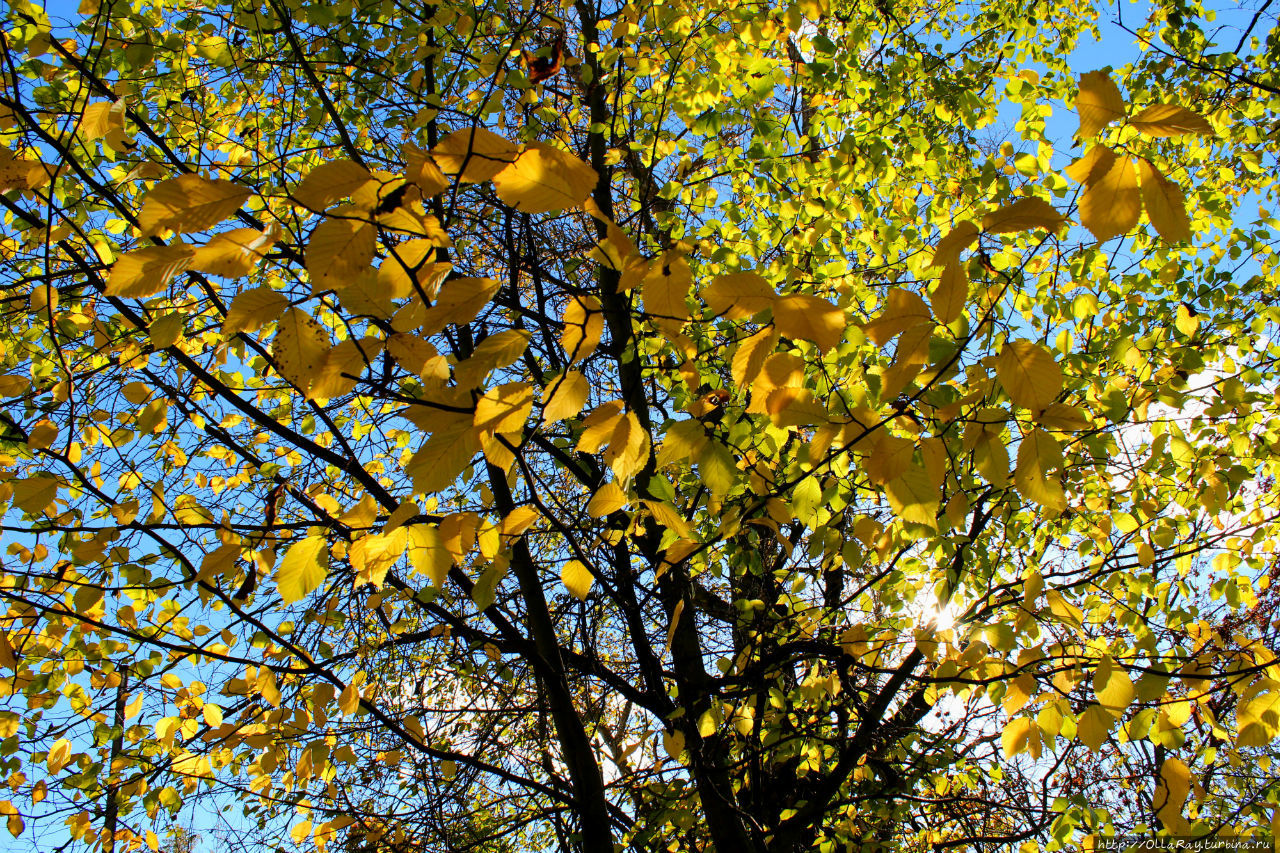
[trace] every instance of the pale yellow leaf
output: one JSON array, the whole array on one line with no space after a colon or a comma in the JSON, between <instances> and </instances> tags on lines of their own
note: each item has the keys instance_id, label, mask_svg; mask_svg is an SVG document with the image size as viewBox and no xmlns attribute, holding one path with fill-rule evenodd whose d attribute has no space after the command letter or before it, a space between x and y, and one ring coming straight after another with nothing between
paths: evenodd
<instances>
[{"instance_id":1,"label":"pale yellow leaf","mask_svg":"<svg viewBox=\"0 0 1280 853\"><path fill-rule=\"evenodd\" d=\"M598 182L598 175L589 165L572 155L540 142L533 142L509 165L493 177L494 186L499 198L508 205L526 213L542 213L576 207L588 198Z\"/></svg>"},{"instance_id":2,"label":"pale yellow leaf","mask_svg":"<svg viewBox=\"0 0 1280 853\"><path fill-rule=\"evenodd\" d=\"M949 233L940 240L933 257L931 266L944 266L958 262L959 253L979 238L980 230L976 224L968 220L962 220Z\"/></svg>"},{"instance_id":3,"label":"pale yellow leaf","mask_svg":"<svg viewBox=\"0 0 1280 853\"><path fill-rule=\"evenodd\" d=\"M488 336L477 345L472 352L471 356L457 365L454 372L455 383L460 387L469 388L479 385L491 371L511 365L524 353L528 346L530 335L526 330L505 330L496 334Z\"/></svg>"},{"instance_id":4,"label":"pale yellow leaf","mask_svg":"<svg viewBox=\"0 0 1280 853\"><path fill-rule=\"evenodd\" d=\"M1023 437L1019 445L1014 480L1017 489L1025 497L1047 508L1060 511L1066 507L1066 500L1057 471L1062 467L1062 454L1056 439L1043 430L1035 429Z\"/></svg>"},{"instance_id":5,"label":"pale yellow leaf","mask_svg":"<svg viewBox=\"0 0 1280 853\"><path fill-rule=\"evenodd\" d=\"M1092 145L1083 156L1065 168L1066 174L1078 182L1090 185L1095 183L1108 173L1114 164L1116 157L1115 153L1109 148L1103 145Z\"/></svg>"},{"instance_id":6,"label":"pale yellow leaf","mask_svg":"<svg viewBox=\"0 0 1280 853\"><path fill-rule=\"evenodd\" d=\"M138 215L138 224L143 236L151 236L165 229L181 232L194 232L209 228L234 214L251 194L250 190L228 181L207 179L194 174L185 174L158 184L144 197L142 208Z\"/></svg>"},{"instance_id":7,"label":"pale yellow leaf","mask_svg":"<svg viewBox=\"0 0 1280 853\"><path fill-rule=\"evenodd\" d=\"M642 285L645 310L659 326L678 331L680 326L691 317L686 300L692 285L692 274L687 262L682 256L673 252L664 255L653 263Z\"/></svg>"},{"instance_id":8,"label":"pale yellow leaf","mask_svg":"<svg viewBox=\"0 0 1280 853\"><path fill-rule=\"evenodd\" d=\"M889 290L880 316L863 324L862 328L869 338L878 345L883 345L899 333L915 326L932 322L932 313L918 294L897 287Z\"/></svg>"},{"instance_id":9,"label":"pale yellow leaf","mask_svg":"<svg viewBox=\"0 0 1280 853\"><path fill-rule=\"evenodd\" d=\"M1191 776L1189 768L1178 758L1169 755L1162 763L1152 804L1157 816L1164 825L1172 829L1182 820L1183 807L1191 790Z\"/></svg>"},{"instance_id":10,"label":"pale yellow leaf","mask_svg":"<svg viewBox=\"0 0 1280 853\"><path fill-rule=\"evenodd\" d=\"M1005 725L1002 735L1002 750L1005 758L1011 758L1026 750L1033 733L1034 723L1030 718L1015 718Z\"/></svg>"},{"instance_id":11,"label":"pale yellow leaf","mask_svg":"<svg viewBox=\"0 0 1280 853\"><path fill-rule=\"evenodd\" d=\"M924 466L913 464L902 475L885 485L885 493L895 514L905 521L936 530L936 518L940 502L939 497L939 490L935 488Z\"/></svg>"},{"instance_id":12,"label":"pale yellow leaf","mask_svg":"<svg viewBox=\"0 0 1280 853\"><path fill-rule=\"evenodd\" d=\"M1116 723L1116 718L1100 705L1090 705L1079 717L1077 721L1077 738L1092 751L1096 753L1100 751L1102 746L1106 741L1109 733Z\"/></svg>"},{"instance_id":13,"label":"pale yellow leaf","mask_svg":"<svg viewBox=\"0 0 1280 853\"><path fill-rule=\"evenodd\" d=\"M751 384L762 369L767 358L772 355L780 337L776 329L766 328L758 331L738 344L731 361L731 374L736 385L744 388Z\"/></svg>"},{"instance_id":14,"label":"pale yellow leaf","mask_svg":"<svg viewBox=\"0 0 1280 853\"><path fill-rule=\"evenodd\" d=\"M279 233L278 229L259 230L251 228L244 228L225 232L216 236L203 246L196 247L191 262L192 269L227 278L238 278L249 274L275 242Z\"/></svg>"},{"instance_id":15,"label":"pale yellow leaf","mask_svg":"<svg viewBox=\"0 0 1280 853\"><path fill-rule=\"evenodd\" d=\"M1037 422L1046 428L1064 431L1079 431L1089 429L1093 424L1092 420L1084 410L1076 406L1056 402L1050 404L1041 412L1037 416Z\"/></svg>"},{"instance_id":16,"label":"pale yellow leaf","mask_svg":"<svg viewBox=\"0 0 1280 853\"><path fill-rule=\"evenodd\" d=\"M105 136L113 130L123 129L125 104L124 100L95 102L85 107L76 130L76 135L84 142L91 142Z\"/></svg>"},{"instance_id":17,"label":"pale yellow leaf","mask_svg":"<svg viewBox=\"0 0 1280 853\"><path fill-rule=\"evenodd\" d=\"M968 280L964 265L957 261L946 264L938 282L929 294L930 305L938 322L944 325L954 322L962 315L968 295Z\"/></svg>"},{"instance_id":18,"label":"pale yellow leaf","mask_svg":"<svg viewBox=\"0 0 1280 853\"><path fill-rule=\"evenodd\" d=\"M434 305L426 311L421 326L423 334L429 335L438 333L451 324L471 323L499 290L499 283L491 279L465 277L448 280L440 290Z\"/></svg>"},{"instance_id":19,"label":"pale yellow leaf","mask_svg":"<svg viewBox=\"0 0 1280 853\"><path fill-rule=\"evenodd\" d=\"M723 316L731 320L748 318L770 307L778 296L763 277L754 272L740 272L718 276L702 293L710 312L716 316Z\"/></svg>"},{"instance_id":20,"label":"pale yellow leaf","mask_svg":"<svg viewBox=\"0 0 1280 853\"><path fill-rule=\"evenodd\" d=\"M437 587L441 587L455 562L437 525L419 524L407 526L409 560L415 571L427 575Z\"/></svg>"},{"instance_id":21,"label":"pale yellow leaf","mask_svg":"<svg viewBox=\"0 0 1280 853\"><path fill-rule=\"evenodd\" d=\"M72 745L69 739L63 738L55 742L47 754L46 763L48 771L52 774L60 772L69 762L71 758Z\"/></svg>"}]
</instances>

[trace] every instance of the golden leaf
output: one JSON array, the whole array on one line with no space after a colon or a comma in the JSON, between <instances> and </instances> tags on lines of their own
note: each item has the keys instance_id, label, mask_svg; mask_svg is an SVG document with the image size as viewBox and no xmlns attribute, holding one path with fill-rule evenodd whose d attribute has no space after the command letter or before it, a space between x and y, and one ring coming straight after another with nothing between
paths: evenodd
<instances>
[{"instance_id":1,"label":"golden leaf","mask_svg":"<svg viewBox=\"0 0 1280 853\"><path fill-rule=\"evenodd\" d=\"M1132 126L1146 135L1156 137L1173 137L1189 134L1215 136L1213 128L1205 118L1194 111L1182 106L1171 104L1158 104L1145 108L1131 119Z\"/></svg>"},{"instance_id":2,"label":"golden leaf","mask_svg":"<svg viewBox=\"0 0 1280 853\"><path fill-rule=\"evenodd\" d=\"M316 589L326 577L329 563L329 552L327 542L322 535L309 535L289 548L276 571L275 580L279 594L286 604L300 600Z\"/></svg>"},{"instance_id":3,"label":"golden leaf","mask_svg":"<svg viewBox=\"0 0 1280 853\"><path fill-rule=\"evenodd\" d=\"M248 275L276 241L280 232L275 227L262 232L251 227L220 233L203 246L196 247L190 265L192 269L227 278L236 278Z\"/></svg>"},{"instance_id":4,"label":"golden leaf","mask_svg":"<svg viewBox=\"0 0 1280 853\"><path fill-rule=\"evenodd\" d=\"M530 383L514 382L499 385L489 389L477 403L474 418L474 427L480 432L509 434L521 431L532 409L533 401L533 391Z\"/></svg>"},{"instance_id":5,"label":"golden leaf","mask_svg":"<svg viewBox=\"0 0 1280 853\"><path fill-rule=\"evenodd\" d=\"M1062 455L1057 440L1043 430L1036 429L1023 437L1019 445L1014 480L1017 489L1025 497L1047 508L1060 511L1066 507L1066 500L1059 478L1055 472L1062 467Z\"/></svg>"},{"instance_id":6,"label":"golden leaf","mask_svg":"<svg viewBox=\"0 0 1280 853\"><path fill-rule=\"evenodd\" d=\"M686 301L692 285L692 274L687 262L682 255L672 252L662 256L652 264L642 286L645 310L658 326L676 332L691 315Z\"/></svg>"},{"instance_id":7,"label":"golden leaf","mask_svg":"<svg viewBox=\"0 0 1280 853\"><path fill-rule=\"evenodd\" d=\"M763 277L754 272L740 272L718 276L702 294L711 313L731 320L748 318L772 306L778 295Z\"/></svg>"},{"instance_id":8,"label":"golden leaf","mask_svg":"<svg viewBox=\"0 0 1280 853\"><path fill-rule=\"evenodd\" d=\"M1076 104L1080 120L1078 136L1085 138L1093 136L1109 123L1122 117L1125 112L1125 103L1122 95L1107 71L1098 70L1082 75Z\"/></svg>"},{"instance_id":9,"label":"golden leaf","mask_svg":"<svg viewBox=\"0 0 1280 853\"><path fill-rule=\"evenodd\" d=\"M145 197L138 218L138 224L143 236L151 236L166 228L181 233L199 231L209 228L234 214L251 194L250 190L228 181L207 179L195 174L186 174L158 183Z\"/></svg>"},{"instance_id":10,"label":"golden leaf","mask_svg":"<svg viewBox=\"0 0 1280 853\"><path fill-rule=\"evenodd\" d=\"M355 218L325 218L313 229L305 251L305 264L311 279L313 292L331 289L339 291L370 267L376 251L376 229L369 223Z\"/></svg>"},{"instance_id":11,"label":"golden leaf","mask_svg":"<svg viewBox=\"0 0 1280 853\"><path fill-rule=\"evenodd\" d=\"M542 423L547 424L574 417L581 412L587 401L590 385L585 376L577 371L570 370L555 379L544 389Z\"/></svg>"},{"instance_id":12,"label":"golden leaf","mask_svg":"<svg viewBox=\"0 0 1280 853\"><path fill-rule=\"evenodd\" d=\"M270 346L275 368L281 376L296 387L305 391L311 384L316 374L323 365L329 349L329 335L315 320L296 307L288 310L278 323L278 330Z\"/></svg>"},{"instance_id":13,"label":"golden leaf","mask_svg":"<svg viewBox=\"0 0 1280 853\"><path fill-rule=\"evenodd\" d=\"M999 355L996 366L997 377L1016 405L1038 412L1053 402L1062 389L1063 379L1062 371L1049 351L1042 346L1030 341L1022 340L1007 342Z\"/></svg>"},{"instance_id":14,"label":"golden leaf","mask_svg":"<svg viewBox=\"0 0 1280 853\"><path fill-rule=\"evenodd\" d=\"M879 317L862 324L862 328L869 338L878 345L883 345L899 333L915 326L932 322L932 314L918 294L899 288L892 288L887 294L884 308Z\"/></svg>"},{"instance_id":15,"label":"golden leaf","mask_svg":"<svg viewBox=\"0 0 1280 853\"><path fill-rule=\"evenodd\" d=\"M792 294L776 298L773 309L775 326L783 336L814 342L823 354L834 348L842 339L846 323L844 312L827 300L808 294Z\"/></svg>"},{"instance_id":16,"label":"golden leaf","mask_svg":"<svg viewBox=\"0 0 1280 853\"><path fill-rule=\"evenodd\" d=\"M1048 202L1040 198L1032 197L1020 199L983 217L983 230L989 233L1011 233L1037 229L1055 230L1065 223L1065 218Z\"/></svg>"},{"instance_id":17,"label":"golden leaf","mask_svg":"<svg viewBox=\"0 0 1280 853\"><path fill-rule=\"evenodd\" d=\"M979 227L970 220L964 220L959 223L945 236L941 239L935 250L931 266L945 266L957 262L959 258L959 253L977 240L980 233Z\"/></svg>"},{"instance_id":18,"label":"golden leaf","mask_svg":"<svg viewBox=\"0 0 1280 853\"><path fill-rule=\"evenodd\" d=\"M592 354L598 346L603 333L604 321L600 302L593 296L576 296L570 298L566 305L563 317L563 330L561 336L561 344L572 363L583 360Z\"/></svg>"},{"instance_id":19,"label":"golden leaf","mask_svg":"<svg viewBox=\"0 0 1280 853\"><path fill-rule=\"evenodd\" d=\"M487 278L456 278L446 282L441 289L433 306L426 311L421 326L423 334L429 335L438 333L450 324L461 324L471 322L490 301L500 288L497 282Z\"/></svg>"},{"instance_id":20,"label":"golden leaf","mask_svg":"<svg viewBox=\"0 0 1280 853\"><path fill-rule=\"evenodd\" d=\"M223 337L229 337L240 332L254 331L277 318L289 304L287 298L267 287L260 287L240 292L234 299L227 312L222 331Z\"/></svg>"},{"instance_id":21,"label":"golden leaf","mask_svg":"<svg viewBox=\"0 0 1280 853\"><path fill-rule=\"evenodd\" d=\"M431 150L431 156L445 175L458 176L461 181L471 183L490 180L516 159L519 149L517 145L483 128L474 127L450 133Z\"/></svg>"},{"instance_id":22,"label":"golden leaf","mask_svg":"<svg viewBox=\"0 0 1280 853\"><path fill-rule=\"evenodd\" d=\"M1127 232L1137 225L1141 208L1138 183L1132 160L1128 157L1116 157L1108 171L1088 185L1080 200L1079 205L1082 223L1089 229L1100 243Z\"/></svg>"},{"instance_id":23,"label":"golden leaf","mask_svg":"<svg viewBox=\"0 0 1280 853\"><path fill-rule=\"evenodd\" d=\"M123 254L115 261L105 288L105 295L110 296L141 299L153 296L164 288L175 275L188 269L195 251L188 245L181 242L165 246L150 246Z\"/></svg>"},{"instance_id":24,"label":"golden leaf","mask_svg":"<svg viewBox=\"0 0 1280 853\"><path fill-rule=\"evenodd\" d=\"M1168 179L1146 159L1137 159L1137 164L1140 180L1141 197L1149 219L1156 230L1165 240L1173 242L1190 242L1192 235L1190 222L1186 209L1184 196L1180 187Z\"/></svg>"},{"instance_id":25,"label":"golden leaf","mask_svg":"<svg viewBox=\"0 0 1280 853\"><path fill-rule=\"evenodd\" d=\"M576 207L586 200L598 183L598 175L592 167L572 155L540 142L533 142L511 163L493 177L494 186L499 198L510 206L527 213L542 213Z\"/></svg>"},{"instance_id":26,"label":"golden leaf","mask_svg":"<svg viewBox=\"0 0 1280 853\"><path fill-rule=\"evenodd\" d=\"M586 565L574 558L566 562L561 571L561 579L564 585L571 595L580 600L585 600L594 582L594 576Z\"/></svg>"},{"instance_id":27,"label":"golden leaf","mask_svg":"<svg viewBox=\"0 0 1280 853\"><path fill-rule=\"evenodd\" d=\"M964 265L957 260L946 265L938 282L929 294L930 306L939 324L947 325L957 320L962 315L968 296L968 280Z\"/></svg>"},{"instance_id":28,"label":"golden leaf","mask_svg":"<svg viewBox=\"0 0 1280 853\"><path fill-rule=\"evenodd\" d=\"M625 494L616 482L611 481L602 486L592 497L586 507L588 515L594 518L603 517L626 506L628 502Z\"/></svg>"},{"instance_id":29,"label":"golden leaf","mask_svg":"<svg viewBox=\"0 0 1280 853\"><path fill-rule=\"evenodd\" d=\"M296 203L313 211L322 211L330 204L339 199L348 197L372 180L373 176L365 167L350 160L343 159L323 163L312 169L293 191L292 200Z\"/></svg>"}]
</instances>

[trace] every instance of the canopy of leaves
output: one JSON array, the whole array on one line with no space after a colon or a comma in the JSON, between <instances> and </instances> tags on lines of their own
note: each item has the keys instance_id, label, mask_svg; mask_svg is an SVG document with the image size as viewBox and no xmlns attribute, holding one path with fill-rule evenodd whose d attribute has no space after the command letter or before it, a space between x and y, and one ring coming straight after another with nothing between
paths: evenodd
<instances>
[{"instance_id":1,"label":"canopy of leaves","mask_svg":"<svg viewBox=\"0 0 1280 853\"><path fill-rule=\"evenodd\" d=\"M1070 68L1067 58L1108 12L1087 2L477 0L199 2L84 0L68 21L14 0L5 9L0 94L0 396L0 497L6 544L0 574L0 813L17 845L159 850L165 826L202 803L222 814L225 849L703 851L1066 849L1091 833L1252 834L1276 826L1280 797L1271 764L1280 727L1275 541L1280 532L1275 182L1280 170L1280 37L1265 4L1216 30L1196 0L1156 0L1125 68Z\"/></svg>"}]
</instances>

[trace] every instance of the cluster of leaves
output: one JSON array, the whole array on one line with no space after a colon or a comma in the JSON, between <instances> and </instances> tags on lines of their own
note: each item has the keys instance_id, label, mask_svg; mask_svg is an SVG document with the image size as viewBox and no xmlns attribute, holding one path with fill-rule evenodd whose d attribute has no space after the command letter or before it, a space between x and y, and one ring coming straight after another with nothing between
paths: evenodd
<instances>
[{"instance_id":1,"label":"cluster of leaves","mask_svg":"<svg viewBox=\"0 0 1280 853\"><path fill-rule=\"evenodd\" d=\"M358 851L942 849L996 843L1056 851L1091 833L1265 834L1280 811L1271 765L1280 712L1275 656L1279 449L1275 285L1276 33L1211 56L1198 6L1154 5L1134 67L1077 75L1065 58L1098 16L1092 4L797 2L330 3L84 3L71 23L14 0L5 20L0 116L4 328L0 328L0 496L7 547L0 576L0 757L12 794L0 803L10 834L43 847L158 848L164 822L202 800L221 811L241 842ZM992 138L1005 104L1021 109L1009 139ZM1078 113L1078 127L1051 117L1061 103ZM1061 158L1073 132L1083 156Z\"/></svg>"}]
</instances>

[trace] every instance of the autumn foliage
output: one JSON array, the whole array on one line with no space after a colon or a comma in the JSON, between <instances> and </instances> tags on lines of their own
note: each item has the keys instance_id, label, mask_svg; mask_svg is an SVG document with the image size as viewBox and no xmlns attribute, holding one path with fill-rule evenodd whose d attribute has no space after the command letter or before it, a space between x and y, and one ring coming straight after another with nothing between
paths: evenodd
<instances>
[{"instance_id":1,"label":"autumn foliage","mask_svg":"<svg viewBox=\"0 0 1280 853\"><path fill-rule=\"evenodd\" d=\"M1271 761L1280 729L1275 541L1280 529L1275 231L1279 41L1263 13L1242 16L1234 52L1197 5L1153 3L1129 65L1080 73L1067 58L1098 17L1090 4L786 2L550 3L84 3L65 19L15 0L6 11L0 89L0 288L0 480L5 546L0 574L0 811L17 846L158 851L193 814L218 849L356 851L808 851L1074 848L1089 834L1271 835L1280 807Z\"/></svg>"}]
</instances>

